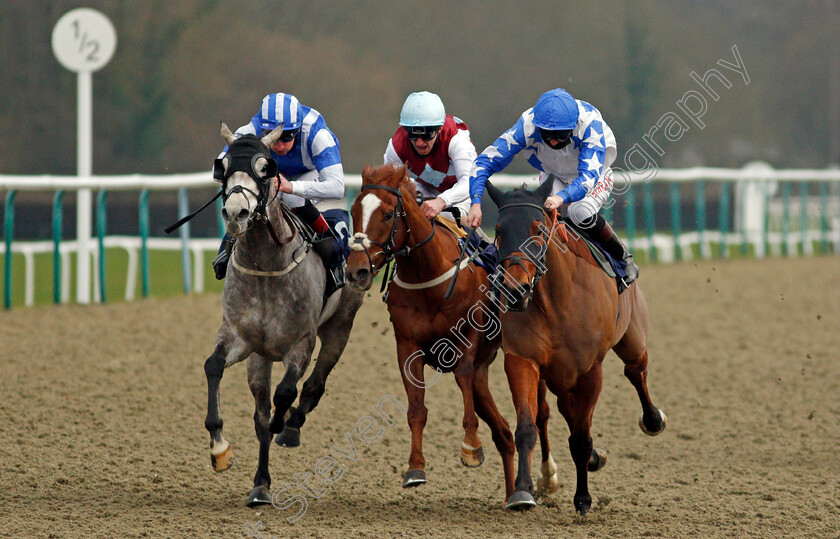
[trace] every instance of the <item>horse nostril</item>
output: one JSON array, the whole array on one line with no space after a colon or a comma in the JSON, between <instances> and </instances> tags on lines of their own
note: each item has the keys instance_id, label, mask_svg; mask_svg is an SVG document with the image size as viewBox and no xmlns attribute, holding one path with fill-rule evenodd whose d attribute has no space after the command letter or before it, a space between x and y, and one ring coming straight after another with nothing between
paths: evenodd
<instances>
[{"instance_id":1,"label":"horse nostril","mask_svg":"<svg viewBox=\"0 0 840 539\"><path fill-rule=\"evenodd\" d=\"M239 212L238 217L239 220L244 220L248 218L249 216L249 212L247 209L243 209Z\"/></svg>"},{"instance_id":2,"label":"horse nostril","mask_svg":"<svg viewBox=\"0 0 840 539\"><path fill-rule=\"evenodd\" d=\"M224 207L221 211L222 217L226 220L228 220L228 213L226 209Z\"/></svg>"},{"instance_id":3,"label":"horse nostril","mask_svg":"<svg viewBox=\"0 0 840 539\"><path fill-rule=\"evenodd\" d=\"M356 274L357 280L361 281L367 279L370 273L368 269L361 269L356 272Z\"/></svg>"}]
</instances>

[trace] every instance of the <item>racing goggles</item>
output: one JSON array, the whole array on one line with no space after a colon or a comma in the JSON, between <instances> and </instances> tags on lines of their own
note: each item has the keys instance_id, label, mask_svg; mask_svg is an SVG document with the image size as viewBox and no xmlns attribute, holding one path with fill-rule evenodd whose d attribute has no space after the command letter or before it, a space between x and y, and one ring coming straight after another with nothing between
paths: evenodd
<instances>
[{"instance_id":1,"label":"racing goggles","mask_svg":"<svg viewBox=\"0 0 840 539\"><path fill-rule=\"evenodd\" d=\"M433 139L438 135L440 128L439 126L403 126L409 139L414 140L419 138L424 141L429 141Z\"/></svg>"},{"instance_id":2,"label":"racing goggles","mask_svg":"<svg viewBox=\"0 0 840 539\"><path fill-rule=\"evenodd\" d=\"M282 131L278 139L281 142L289 142L293 140L299 134L300 128L296 129L286 130Z\"/></svg>"},{"instance_id":3,"label":"racing goggles","mask_svg":"<svg viewBox=\"0 0 840 539\"><path fill-rule=\"evenodd\" d=\"M560 144L566 144L570 139L572 135L573 130L548 130L539 128L538 130L541 138L544 142L549 143L549 141L556 141Z\"/></svg>"}]
</instances>

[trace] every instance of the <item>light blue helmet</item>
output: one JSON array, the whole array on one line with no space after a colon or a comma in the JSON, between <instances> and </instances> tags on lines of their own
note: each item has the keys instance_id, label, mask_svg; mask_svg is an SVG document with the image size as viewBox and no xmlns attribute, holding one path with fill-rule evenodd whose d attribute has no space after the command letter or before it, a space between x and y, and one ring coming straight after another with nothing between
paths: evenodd
<instances>
[{"instance_id":1,"label":"light blue helmet","mask_svg":"<svg viewBox=\"0 0 840 539\"><path fill-rule=\"evenodd\" d=\"M296 97L290 94L280 93L266 95L263 99L259 115L260 127L265 130L272 130L282 125L284 131L299 129L302 124L302 113L300 104Z\"/></svg>"},{"instance_id":2,"label":"light blue helmet","mask_svg":"<svg viewBox=\"0 0 840 539\"><path fill-rule=\"evenodd\" d=\"M400 116L400 125L406 127L427 127L442 126L445 121L445 109L440 97L436 94L425 91L412 93L408 96L402 108Z\"/></svg>"},{"instance_id":3,"label":"light blue helmet","mask_svg":"<svg viewBox=\"0 0 840 539\"><path fill-rule=\"evenodd\" d=\"M577 123L579 113L577 104L575 100L568 92L559 88L548 91L541 95L533 109L534 116L533 121L535 127L546 130L554 131L574 129Z\"/></svg>"}]
</instances>

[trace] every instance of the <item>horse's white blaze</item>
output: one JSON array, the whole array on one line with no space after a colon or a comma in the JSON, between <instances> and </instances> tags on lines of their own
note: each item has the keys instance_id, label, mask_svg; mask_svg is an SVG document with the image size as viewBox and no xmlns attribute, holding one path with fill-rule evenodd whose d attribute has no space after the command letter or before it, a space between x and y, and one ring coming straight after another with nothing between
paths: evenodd
<instances>
[{"instance_id":1,"label":"horse's white blaze","mask_svg":"<svg viewBox=\"0 0 840 539\"><path fill-rule=\"evenodd\" d=\"M362 232L366 232L369 221L373 213L381 204L381 199L371 192L362 199L361 204L363 209L362 222Z\"/></svg>"}]
</instances>

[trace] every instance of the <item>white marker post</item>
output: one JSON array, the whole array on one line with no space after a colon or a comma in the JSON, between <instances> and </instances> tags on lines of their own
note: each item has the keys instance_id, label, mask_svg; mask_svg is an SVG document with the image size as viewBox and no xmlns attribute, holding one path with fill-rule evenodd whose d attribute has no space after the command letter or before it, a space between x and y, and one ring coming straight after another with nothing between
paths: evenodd
<instances>
[{"instance_id":1,"label":"white marker post","mask_svg":"<svg viewBox=\"0 0 840 539\"><path fill-rule=\"evenodd\" d=\"M92 73L105 66L112 57L116 47L116 32L109 19L98 11L88 8L77 8L66 13L57 22L52 33L52 48L57 59L67 69L78 73L77 98L77 175L82 179L90 179L92 172ZM78 190L77 199L77 303L90 304L91 214L91 189Z\"/></svg>"}]
</instances>

